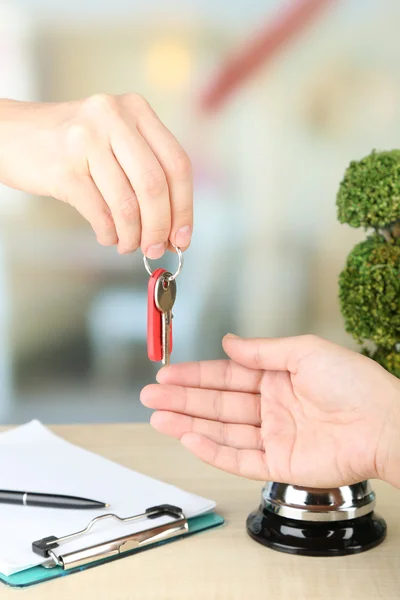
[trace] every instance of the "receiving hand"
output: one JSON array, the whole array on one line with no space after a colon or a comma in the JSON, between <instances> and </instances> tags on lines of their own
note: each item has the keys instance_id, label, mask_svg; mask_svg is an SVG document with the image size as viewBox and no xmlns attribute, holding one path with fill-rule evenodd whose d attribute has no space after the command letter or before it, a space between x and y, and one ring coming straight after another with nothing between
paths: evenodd
<instances>
[{"instance_id":1,"label":"receiving hand","mask_svg":"<svg viewBox=\"0 0 400 600\"><path fill-rule=\"evenodd\" d=\"M51 104L41 104L0 101L0 183L38 195L52 196L73 206L88 220L102 245L118 245L119 252L126 253L141 248L148 258L160 258L170 242L184 250L189 246L192 229L192 176L189 158L146 101L136 93L118 96L99 95L80 101Z\"/></svg>"},{"instance_id":2,"label":"receiving hand","mask_svg":"<svg viewBox=\"0 0 400 600\"><path fill-rule=\"evenodd\" d=\"M231 360L172 365L161 370L158 375L159 385L149 385L142 391L141 400L144 405L156 410L150 421L158 431L179 439L185 447L202 460L227 472L249 478L316 487L332 487L350 484L369 478L381 478L400 486L400 420L399 416L400 382L371 359L313 336L281 339L242 339L228 335L224 340L224 348Z\"/></svg>"}]
</instances>

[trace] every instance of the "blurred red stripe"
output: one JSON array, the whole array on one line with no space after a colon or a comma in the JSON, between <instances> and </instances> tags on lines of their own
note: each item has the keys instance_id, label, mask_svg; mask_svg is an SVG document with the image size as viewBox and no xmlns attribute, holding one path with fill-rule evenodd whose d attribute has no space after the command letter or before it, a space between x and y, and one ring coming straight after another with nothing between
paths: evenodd
<instances>
[{"instance_id":1,"label":"blurred red stripe","mask_svg":"<svg viewBox=\"0 0 400 600\"><path fill-rule=\"evenodd\" d=\"M272 21L252 38L248 44L227 61L200 99L200 106L203 112L210 112L218 108L238 86L258 68L272 57L284 43L290 41L291 37L303 29L322 8L333 2L333 0L292 0L291 4Z\"/></svg>"}]
</instances>

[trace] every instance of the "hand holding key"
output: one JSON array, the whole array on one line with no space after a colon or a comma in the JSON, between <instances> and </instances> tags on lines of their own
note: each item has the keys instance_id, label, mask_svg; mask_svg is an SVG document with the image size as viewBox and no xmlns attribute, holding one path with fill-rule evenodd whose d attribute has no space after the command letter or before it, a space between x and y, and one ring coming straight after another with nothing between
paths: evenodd
<instances>
[{"instance_id":1,"label":"hand holding key","mask_svg":"<svg viewBox=\"0 0 400 600\"><path fill-rule=\"evenodd\" d=\"M164 125L146 100L138 94L125 94L117 96L100 94L81 100L62 103L35 103L0 100L0 183L38 195L51 196L72 205L90 223L101 245L117 245L119 253L129 253L139 248L151 259L160 258L171 243L185 249L189 246L192 232L193 181L190 161L186 153L170 131Z\"/></svg>"}]
</instances>

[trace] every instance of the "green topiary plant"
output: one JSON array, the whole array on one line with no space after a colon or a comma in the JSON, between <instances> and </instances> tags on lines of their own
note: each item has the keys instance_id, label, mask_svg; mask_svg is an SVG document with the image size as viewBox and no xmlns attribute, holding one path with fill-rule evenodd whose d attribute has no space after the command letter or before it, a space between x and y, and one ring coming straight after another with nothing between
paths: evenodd
<instances>
[{"instance_id":1,"label":"green topiary plant","mask_svg":"<svg viewBox=\"0 0 400 600\"><path fill-rule=\"evenodd\" d=\"M389 228L400 219L400 150L394 150L387 152L374 152L359 161L352 161L346 171L337 196L338 218L341 223L346 223L353 227L360 227L380 229Z\"/></svg>"},{"instance_id":2,"label":"green topiary plant","mask_svg":"<svg viewBox=\"0 0 400 600\"><path fill-rule=\"evenodd\" d=\"M391 373L400 378L400 149L387 152L373 152L359 161L352 161L346 171L337 195L338 220L342 223L346 223L353 227L373 228L375 231L364 241L355 246L347 258L346 265L339 278L339 297L346 330L361 344L371 341L376 349L372 351L364 347L363 352L375 360Z\"/></svg>"}]
</instances>

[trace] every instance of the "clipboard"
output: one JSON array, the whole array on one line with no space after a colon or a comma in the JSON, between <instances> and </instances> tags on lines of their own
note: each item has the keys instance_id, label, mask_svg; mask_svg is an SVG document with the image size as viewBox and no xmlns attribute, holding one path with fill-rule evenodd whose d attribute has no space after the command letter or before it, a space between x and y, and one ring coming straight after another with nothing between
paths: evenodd
<instances>
[{"instance_id":1,"label":"clipboard","mask_svg":"<svg viewBox=\"0 0 400 600\"><path fill-rule=\"evenodd\" d=\"M222 525L224 521L223 517L215 513L207 513L187 520L180 507L165 504L148 508L144 513L123 518L113 513L102 515L92 519L83 530L58 538L52 535L32 542L32 550L44 558L41 566L31 568L7 577L0 573L0 581L12 587L29 587L47 581L95 567L173 541L177 540L196 533ZM150 521L163 516L172 517L170 522L153 526L141 531L110 540L104 543L92 546L88 546L70 553L62 554L62 544L74 538L83 537L99 522L109 518L125 523L146 519Z\"/></svg>"}]
</instances>

